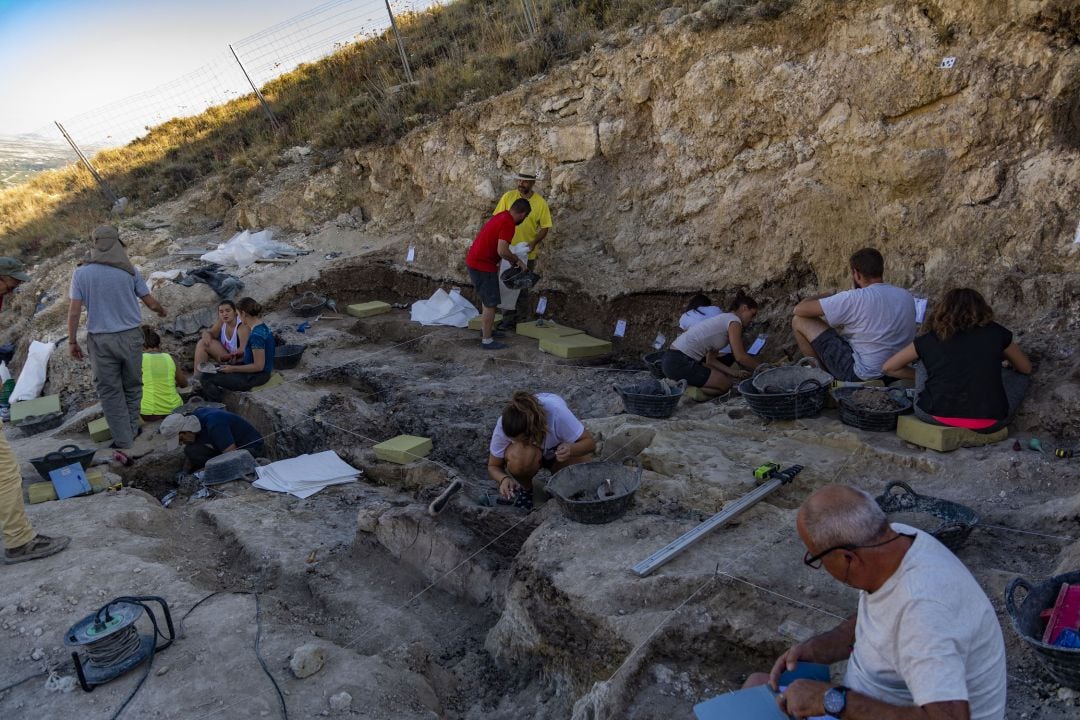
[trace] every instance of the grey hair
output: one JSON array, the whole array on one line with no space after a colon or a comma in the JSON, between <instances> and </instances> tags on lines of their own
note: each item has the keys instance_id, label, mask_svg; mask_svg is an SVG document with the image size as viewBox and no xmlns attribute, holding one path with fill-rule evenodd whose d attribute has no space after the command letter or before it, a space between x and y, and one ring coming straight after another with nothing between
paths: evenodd
<instances>
[{"instance_id":1,"label":"grey hair","mask_svg":"<svg viewBox=\"0 0 1080 720\"><path fill-rule=\"evenodd\" d=\"M836 546L851 545L855 546L867 544L878 538L888 530L887 517L870 494L860 488L848 487L849 493L842 499L838 498L829 503L820 502L804 504L802 517L804 529L816 548L822 549Z\"/></svg>"}]
</instances>

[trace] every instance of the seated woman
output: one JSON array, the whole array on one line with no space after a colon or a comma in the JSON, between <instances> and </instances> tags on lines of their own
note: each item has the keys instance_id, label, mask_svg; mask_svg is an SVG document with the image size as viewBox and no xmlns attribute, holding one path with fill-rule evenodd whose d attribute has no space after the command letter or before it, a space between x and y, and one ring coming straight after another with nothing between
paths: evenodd
<instances>
[{"instance_id":1,"label":"seated woman","mask_svg":"<svg viewBox=\"0 0 1080 720\"><path fill-rule=\"evenodd\" d=\"M884 373L896 377L916 378L915 414L922 422L964 428L983 433L994 433L1009 424L1022 400L1027 388L1032 367L1030 360L1014 341L1010 331L993 321L993 312L980 293L972 289L958 288L949 291L929 316L925 333L890 358L883 366ZM1003 368L1002 360L1011 364L1011 369ZM907 366L921 360L913 370Z\"/></svg>"},{"instance_id":2,"label":"seated woman","mask_svg":"<svg viewBox=\"0 0 1080 720\"><path fill-rule=\"evenodd\" d=\"M147 422L161 420L183 403L176 388L188 386L187 376L176 364L171 355L162 351L160 337L153 329L142 325L143 343L142 366L142 396L140 408L140 417Z\"/></svg>"},{"instance_id":3,"label":"seated woman","mask_svg":"<svg viewBox=\"0 0 1080 720\"><path fill-rule=\"evenodd\" d=\"M720 307L712 305L711 301L705 294L697 294L691 298L683 314L680 318L679 325L682 331L688 330L697 323L709 318L721 315L723 311Z\"/></svg>"},{"instance_id":4,"label":"seated woman","mask_svg":"<svg viewBox=\"0 0 1080 720\"><path fill-rule=\"evenodd\" d=\"M238 315L235 303L230 300L223 300L217 307L218 319L208 331L203 332L195 348L194 367L196 377L202 377L199 368L201 364L210 360L222 363L227 363L237 359L242 355L249 331L242 323Z\"/></svg>"},{"instance_id":5,"label":"seated woman","mask_svg":"<svg viewBox=\"0 0 1080 720\"><path fill-rule=\"evenodd\" d=\"M262 311L261 305L248 296L238 302L236 307L243 326L247 328L247 341L244 347L242 360L239 364L219 366L217 373L207 374L202 378L202 395L208 400L220 402L227 390L245 391L264 384L268 381L272 373L275 349L275 342L270 327L258 321Z\"/></svg>"},{"instance_id":6,"label":"seated woman","mask_svg":"<svg viewBox=\"0 0 1080 720\"><path fill-rule=\"evenodd\" d=\"M517 390L493 430L487 467L490 478L498 485L500 495L511 500L520 488L531 494L534 487L534 478L541 468L548 469L552 475L568 465L589 461L596 446L593 438L558 395L546 393L535 394Z\"/></svg>"},{"instance_id":7,"label":"seated woman","mask_svg":"<svg viewBox=\"0 0 1080 720\"><path fill-rule=\"evenodd\" d=\"M747 354L742 336L743 329L758 313L758 302L740 293L734 300L730 311L698 322L677 338L663 356L661 366L665 377L674 380L685 379L690 386L699 387L708 395L718 395L729 390L734 380L747 377L747 370L754 370L759 362Z\"/></svg>"}]
</instances>

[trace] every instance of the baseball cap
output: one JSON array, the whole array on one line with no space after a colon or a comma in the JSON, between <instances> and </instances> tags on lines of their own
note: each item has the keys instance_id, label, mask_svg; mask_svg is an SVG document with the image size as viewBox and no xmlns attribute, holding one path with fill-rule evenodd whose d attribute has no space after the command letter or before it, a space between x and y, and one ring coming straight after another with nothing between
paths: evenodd
<instances>
[{"instance_id":1,"label":"baseball cap","mask_svg":"<svg viewBox=\"0 0 1080 720\"><path fill-rule=\"evenodd\" d=\"M0 257L0 276L9 276L25 282L30 280L30 276L25 271L25 266L23 262L13 257Z\"/></svg>"},{"instance_id":2,"label":"baseball cap","mask_svg":"<svg viewBox=\"0 0 1080 720\"><path fill-rule=\"evenodd\" d=\"M201 425L199 419L193 415L186 415L175 413L169 415L163 420L159 430L160 434L166 437L166 448L173 449L179 446L179 432L189 432L198 433L201 429Z\"/></svg>"}]
</instances>

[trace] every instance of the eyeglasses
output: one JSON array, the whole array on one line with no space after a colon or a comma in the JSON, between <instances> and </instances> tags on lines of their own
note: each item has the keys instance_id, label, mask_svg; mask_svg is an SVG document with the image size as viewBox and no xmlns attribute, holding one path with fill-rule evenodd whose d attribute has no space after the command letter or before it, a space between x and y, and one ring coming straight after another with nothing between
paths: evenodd
<instances>
[{"instance_id":1,"label":"eyeglasses","mask_svg":"<svg viewBox=\"0 0 1080 720\"><path fill-rule=\"evenodd\" d=\"M804 555L803 563L814 569L821 569L823 562L823 558L833 551L840 550L852 551L860 549L867 549L879 547L886 545L902 537L913 539L917 536L911 534L900 534L890 539L880 543L868 545L858 545L846 544L833 546L815 555L811 555L808 550Z\"/></svg>"}]
</instances>

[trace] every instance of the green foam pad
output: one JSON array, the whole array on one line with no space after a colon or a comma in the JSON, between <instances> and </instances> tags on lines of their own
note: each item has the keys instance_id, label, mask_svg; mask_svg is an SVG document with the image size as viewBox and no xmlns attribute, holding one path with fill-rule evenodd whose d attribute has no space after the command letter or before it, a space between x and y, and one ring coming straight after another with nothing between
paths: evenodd
<instances>
[{"instance_id":1,"label":"green foam pad","mask_svg":"<svg viewBox=\"0 0 1080 720\"><path fill-rule=\"evenodd\" d=\"M469 330L482 331L482 316L477 316L477 317L470 319L468 323ZM497 313L494 318L494 322L497 323L503 319L502 315Z\"/></svg>"},{"instance_id":2,"label":"green foam pad","mask_svg":"<svg viewBox=\"0 0 1080 720\"><path fill-rule=\"evenodd\" d=\"M40 482L31 484L27 488L27 492L29 503L34 504L57 500L57 494L51 482Z\"/></svg>"},{"instance_id":3,"label":"green foam pad","mask_svg":"<svg viewBox=\"0 0 1080 720\"><path fill-rule=\"evenodd\" d=\"M379 301L371 301L371 302L349 305L346 312L353 317L362 318L382 314L388 312L392 309L390 304Z\"/></svg>"},{"instance_id":4,"label":"green foam pad","mask_svg":"<svg viewBox=\"0 0 1080 720\"><path fill-rule=\"evenodd\" d=\"M93 442L100 442L108 440L112 438L111 431L107 423L106 419L104 417L91 421L88 425L88 431Z\"/></svg>"},{"instance_id":5,"label":"green foam pad","mask_svg":"<svg viewBox=\"0 0 1080 720\"><path fill-rule=\"evenodd\" d=\"M401 435L391 439L375 445L373 449L377 457L382 460L399 464L406 464L427 456L433 449L432 439L417 436Z\"/></svg>"},{"instance_id":6,"label":"green foam pad","mask_svg":"<svg viewBox=\"0 0 1080 720\"><path fill-rule=\"evenodd\" d=\"M515 331L518 335L539 340L577 335L582 335L583 331L566 326L560 325L550 322L546 322L541 326L534 321L525 323L518 323Z\"/></svg>"},{"instance_id":7,"label":"green foam pad","mask_svg":"<svg viewBox=\"0 0 1080 720\"><path fill-rule=\"evenodd\" d=\"M279 373L274 372L265 384L251 388L251 392L257 392L276 387L284 383L284 377Z\"/></svg>"},{"instance_id":8,"label":"green foam pad","mask_svg":"<svg viewBox=\"0 0 1080 720\"><path fill-rule=\"evenodd\" d=\"M17 423L29 417L42 416L61 411L59 395L49 395L29 400L17 402L10 405L10 419L11 423Z\"/></svg>"},{"instance_id":9,"label":"green foam pad","mask_svg":"<svg viewBox=\"0 0 1080 720\"><path fill-rule=\"evenodd\" d=\"M972 447L992 444L1007 439L1009 430L1005 427L994 433L978 433L962 428L934 425L920 421L912 415L900 415L897 424L897 436L913 444L940 452L950 452L962 447Z\"/></svg>"},{"instance_id":10,"label":"green foam pad","mask_svg":"<svg viewBox=\"0 0 1080 720\"><path fill-rule=\"evenodd\" d=\"M683 395L696 402L705 402L714 398L715 396L706 394L700 387L688 386L684 391Z\"/></svg>"},{"instance_id":11,"label":"green foam pad","mask_svg":"<svg viewBox=\"0 0 1080 720\"><path fill-rule=\"evenodd\" d=\"M596 357L610 354L612 350L612 342L581 334L562 337L550 337L540 339L539 350L567 359Z\"/></svg>"}]
</instances>

